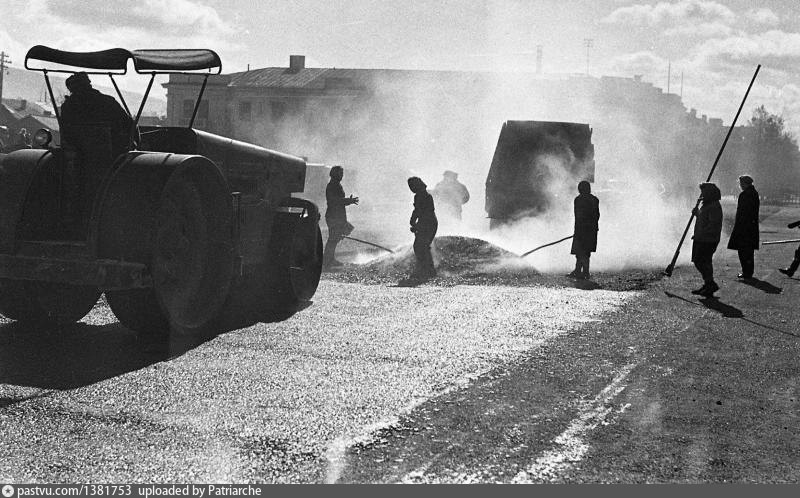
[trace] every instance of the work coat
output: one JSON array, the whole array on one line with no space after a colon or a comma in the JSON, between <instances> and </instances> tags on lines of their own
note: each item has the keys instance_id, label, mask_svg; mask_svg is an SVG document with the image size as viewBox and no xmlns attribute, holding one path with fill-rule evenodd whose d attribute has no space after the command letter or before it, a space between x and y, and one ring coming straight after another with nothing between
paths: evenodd
<instances>
[{"instance_id":1,"label":"work coat","mask_svg":"<svg viewBox=\"0 0 800 498\"><path fill-rule=\"evenodd\" d=\"M326 198L327 206L325 215L326 223L329 229L346 236L352 232L354 226L347 221L346 206L352 202L345 197L344 189L339 181L331 179L326 188Z\"/></svg>"},{"instance_id":2,"label":"work coat","mask_svg":"<svg viewBox=\"0 0 800 498\"><path fill-rule=\"evenodd\" d=\"M423 190L422 192L417 192L414 197L414 208L410 220L411 227L415 229L418 236L424 234L429 235L435 234L438 228L438 221L435 213L435 209L433 197L427 191Z\"/></svg>"},{"instance_id":3,"label":"work coat","mask_svg":"<svg viewBox=\"0 0 800 498\"><path fill-rule=\"evenodd\" d=\"M759 247L759 212L760 202L758 192L751 184L739 194L738 199L734 225L727 247L734 250L751 249L757 250Z\"/></svg>"},{"instance_id":4,"label":"work coat","mask_svg":"<svg viewBox=\"0 0 800 498\"><path fill-rule=\"evenodd\" d=\"M581 193L574 199L574 232L571 250L571 254L575 254L596 251L599 216L599 199L595 196L589 193Z\"/></svg>"}]
</instances>

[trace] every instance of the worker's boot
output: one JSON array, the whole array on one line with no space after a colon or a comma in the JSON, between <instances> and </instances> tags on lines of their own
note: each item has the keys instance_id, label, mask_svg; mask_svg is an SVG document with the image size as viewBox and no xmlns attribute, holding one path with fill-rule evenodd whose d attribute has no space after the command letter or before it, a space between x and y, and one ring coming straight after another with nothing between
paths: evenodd
<instances>
[{"instance_id":1,"label":"worker's boot","mask_svg":"<svg viewBox=\"0 0 800 498\"><path fill-rule=\"evenodd\" d=\"M792 277L800 264L800 258L795 258L787 269L779 269L780 272L790 277Z\"/></svg>"},{"instance_id":2,"label":"worker's boot","mask_svg":"<svg viewBox=\"0 0 800 498\"><path fill-rule=\"evenodd\" d=\"M706 290L708 286L708 284L704 283L704 285L697 289L692 290L691 293L695 295L703 295L703 294Z\"/></svg>"},{"instance_id":3,"label":"worker's boot","mask_svg":"<svg viewBox=\"0 0 800 498\"><path fill-rule=\"evenodd\" d=\"M699 294L706 297L712 297L715 292L719 290L719 286L716 282L712 280L712 281L708 282L703 290Z\"/></svg>"},{"instance_id":4,"label":"worker's boot","mask_svg":"<svg viewBox=\"0 0 800 498\"><path fill-rule=\"evenodd\" d=\"M571 272L566 275L567 277L571 278L580 279L582 276L582 263L580 258L576 256L576 262L575 269Z\"/></svg>"}]
</instances>

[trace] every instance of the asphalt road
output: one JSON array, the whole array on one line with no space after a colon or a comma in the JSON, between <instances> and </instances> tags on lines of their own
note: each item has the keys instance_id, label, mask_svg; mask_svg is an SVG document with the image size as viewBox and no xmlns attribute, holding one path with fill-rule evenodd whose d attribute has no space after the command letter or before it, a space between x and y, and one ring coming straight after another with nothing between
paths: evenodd
<instances>
[{"instance_id":1,"label":"asphalt road","mask_svg":"<svg viewBox=\"0 0 800 498\"><path fill-rule=\"evenodd\" d=\"M738 263L734 251L718 250L719 300L699 299L688 292L700 282L693 268L679 266L671 278L620 287L618 275L597 275L598 286L580 287L553 275L531 285L426 284L416 287L345 282L325 276L311 306L283 321L230 331L206 342L168 351L138 341L101 303L80 324L63 330L30 330L4 320L0 330L0 482L723 482L796 482L800 476L798 414L798 283L774 271L790 261L794 246L772 246L757 253L757 281L736 282ZM784 224L800 218L800 208L782 210L762 223L763 239L791 237Z\"/></svg>"}]
</instances>

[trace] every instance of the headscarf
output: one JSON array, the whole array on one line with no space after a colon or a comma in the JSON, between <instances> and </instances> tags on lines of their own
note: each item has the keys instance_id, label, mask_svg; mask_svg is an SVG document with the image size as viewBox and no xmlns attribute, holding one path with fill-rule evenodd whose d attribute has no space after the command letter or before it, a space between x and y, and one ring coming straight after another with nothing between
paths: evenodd
<instances>
[{"instance_id":1,"label":"headscarf","mask_svg":"<svg viewBox=\"0 0 800 498\"><path fill-rule=\"evenodd\" d=\"M704 182L699 185L701 191L703 203L704 205L712 203L721 200L721 192L719 188L713 183L708 182Z\"/></svg>"},{"instance_id":2,"label":"headscarf","mask_svg":"<svg viewBox=\"0 0 800 498\"><path fill-rule=\"evenodd\" d=\"M417 193L425 190L428 186L418 177L415 176L408 178L407 182L409 187L412 192Z\"/></svg>"}]
</instances>

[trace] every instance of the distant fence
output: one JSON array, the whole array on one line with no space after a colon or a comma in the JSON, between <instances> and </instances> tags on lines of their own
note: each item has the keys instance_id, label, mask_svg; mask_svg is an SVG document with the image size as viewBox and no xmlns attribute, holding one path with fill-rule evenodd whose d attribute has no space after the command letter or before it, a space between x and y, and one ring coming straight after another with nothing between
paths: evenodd
<instances>
[{"instance_id":1,"label":"distant fence","mask_svg":"<svg viewBox=\"0 0 800 498\"><path fill-rule=\"evenodd\" d=\"M772 196L761 196L760 200L762 204L777 205L800 205L800 193L784 193L784 194Z\"/></svg>"}]
</instances>

